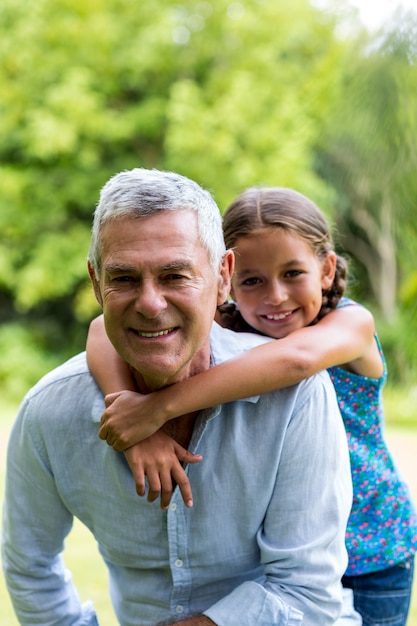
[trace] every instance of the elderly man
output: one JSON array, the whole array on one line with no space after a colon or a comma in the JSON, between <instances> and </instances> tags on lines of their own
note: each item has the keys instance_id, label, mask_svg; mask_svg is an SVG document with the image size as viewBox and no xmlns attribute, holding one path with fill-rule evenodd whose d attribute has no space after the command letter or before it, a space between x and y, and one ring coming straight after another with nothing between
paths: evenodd
<instances>
[{"instance_id":1,"label":"elderly man","mask_svg":"<svg viewBox=\"0 0 417 626\"><path fill-rule=\"evenodd\" d=\"M119 623L123 626L150 626L177 623L187 626L327 626L335 623L341 608L340 580L347 563L344 534L352 496L346 438L331 383L325 371L293 387L261 396L231 403L169 421L165 427L178 442L203 455L203 462L186 467L194 496L194 507L186 508L176 487L168 511L137 497L125 456L101 442L97 435L104 400L86 365L85 354L80 354L42 379L25 398L11 434L8 455L7 486L4 513L3 561L7 582L17 616L22 624L89 626L98 623L91 603L81 604L60 554L75 515L92 531L109 571L110 593ZM88 266L97 299L103 309L107 332L118 353L132 366L139 391L146 393L191 376L266 339L253 335L235 334L213 323L216 307L228 297L234 254L224 248L219 210L209 194L191 180L172 173L137 169L114 176L103 188L95 214Z\"/></svg>"}]
</instances>

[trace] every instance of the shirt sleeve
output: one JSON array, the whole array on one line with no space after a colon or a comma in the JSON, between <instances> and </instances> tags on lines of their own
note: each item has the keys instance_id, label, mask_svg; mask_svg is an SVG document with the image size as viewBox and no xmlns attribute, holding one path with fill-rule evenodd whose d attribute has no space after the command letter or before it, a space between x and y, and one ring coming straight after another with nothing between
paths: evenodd
<instances>
[{"instance_id":1,"label":"shirt sleeve","mask_svg":"<svg viewBox=\"0 0 417 626\"><path fill-rule=\"evenodd\" d=\"M54 478L48 463L48 456L40 437L32 427L33 413L32 404L25 400L17 417L9 439L8 450L5 503L3 513L3 533L2 552L3 566L6 582L17 618L22 626L28 626L36 623L45 626L99 626L92 602L81 603L70 574L66 569L61 555L65 538L72 526L72 516L64 505L55 486Z\"/></svg>"},{"instance_id":2,"label":"shirt sleeve","mask_svg":"<svg viewBox=\"0 0 417 626\"><path fill-rule=\"evenodd\" d=\"M321 373L302 384L293 406L294 411L287 428L278 467L274 492L257 538L264 570L264 579L256 582L245 582L208 609L205 614L219 626L300 626L331 626L339 616L342 605L341 578L347 566L347 555L345 545L345 530L352 502L352 485L346 436L333 388L326 373Z\"/></svg>"}]
</instances>

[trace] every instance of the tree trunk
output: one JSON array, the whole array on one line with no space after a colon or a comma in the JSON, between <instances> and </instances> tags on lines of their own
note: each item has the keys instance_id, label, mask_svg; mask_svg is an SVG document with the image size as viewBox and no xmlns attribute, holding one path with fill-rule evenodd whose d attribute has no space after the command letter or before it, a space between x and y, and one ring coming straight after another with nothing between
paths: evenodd
<instances>
[{"instance_id":1,"label":"tree trunk","mask_svg":"<svg viewBox=\"0 0 417 626\"><path fill-rule=\"evenodd\" d=\"M397 294L397 275L396 248L393 230L393 217L391 201L387 193L383 195L383 198L378 216L372 215L360 201L354 206L350 218L364 235L361 237L350 232L344 228L344 234L342 238L342 243L347 251L361 262L367 271L372 291L383 317L388 320L394 316L396 310Z\"/></svg>"}]
</instances>

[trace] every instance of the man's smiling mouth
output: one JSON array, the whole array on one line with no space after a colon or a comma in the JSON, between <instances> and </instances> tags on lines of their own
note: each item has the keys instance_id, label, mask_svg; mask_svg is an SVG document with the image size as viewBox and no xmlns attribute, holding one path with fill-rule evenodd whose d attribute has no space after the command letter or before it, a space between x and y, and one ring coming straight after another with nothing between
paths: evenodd
<instances>
[{"instance_id":1,"label":"man's smiling mouth","mask_svg":"<svg viewBox=\"0 0 417 626\"><path fill-rule=\"evenodd\" d=\"M135 331L139 336L147 338L152 338L167 335L172 332L173 332L174 328L170 328L164 330L152 332L142 331L137 330Z\"/></svg>"}]
</instances>

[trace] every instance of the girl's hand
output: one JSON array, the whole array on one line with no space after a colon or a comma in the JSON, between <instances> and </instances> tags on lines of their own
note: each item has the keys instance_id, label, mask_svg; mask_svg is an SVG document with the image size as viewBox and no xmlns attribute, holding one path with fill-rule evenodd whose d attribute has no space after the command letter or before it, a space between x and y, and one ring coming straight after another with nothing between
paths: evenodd
<instances>
[{"instance_id":1,"label":"girl's hand","mask_svg":"<svg viewBox=\"0 0 417 626\"><path fill-rule=\"evenodd\" d=\"M105 400L106 408L101 418L100 427L98 435L117 451L123 451L134 444L147 438L158 430L164 423L163 417L157 415L158 405L154 401L153 394L144 395L131 391L126 390L106 395Z\"/></svg>"},{"instance_id":2,"label":"girl's hand","mask_svg":"<svg viewBox=\"0 0 417 626\"><path fill-rule=\"evenodd\" d=\"M168 509L173 490L173 484L177 484L187 507L192 507L193 503L192 492L188 477L180 462L195 463L202 461L202 456L193 454L188 451L161 430L124 451L135 481L136 491L139 496L145 496L145 475L148 481L148 493L147 498L148 502L153 502L161 495L160 509Z\"/></svg>"}]
</instances>

